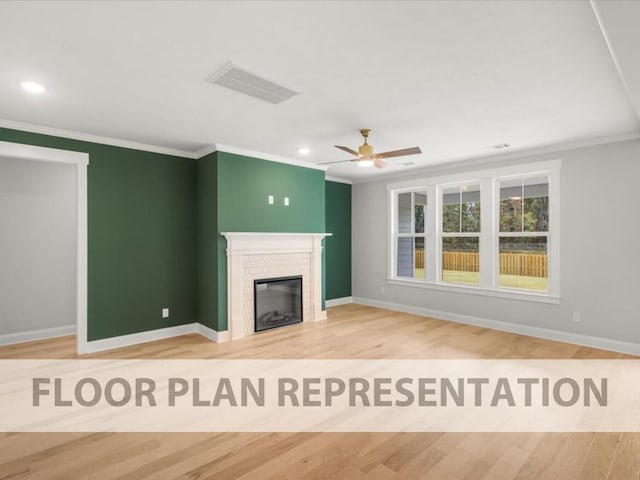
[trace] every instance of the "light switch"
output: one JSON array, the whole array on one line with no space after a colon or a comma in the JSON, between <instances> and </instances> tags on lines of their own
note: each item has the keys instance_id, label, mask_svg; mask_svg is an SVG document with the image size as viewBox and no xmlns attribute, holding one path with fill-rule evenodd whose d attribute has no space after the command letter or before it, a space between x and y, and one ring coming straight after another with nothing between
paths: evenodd
<instances>
[{"instance_id":1,"label":"light switch","mask_svg":"<svg viewBox=\"0 0 640 480\"><path fill-rule=\"evenodd\" d=\"M284 197L284 204L285 206L289 206L289 197Z\"/></svg>"},{"instance_id":2,"label":"light switch","mask_svg":"<svg viewBox=\"0 0 640 480\"><path fill-rule=\"evenodd\" d=\"M268 203L269 205L273 205L274 203L274 197L273 195L269 195L268 198Z\"/></svg>"}]
</instances>

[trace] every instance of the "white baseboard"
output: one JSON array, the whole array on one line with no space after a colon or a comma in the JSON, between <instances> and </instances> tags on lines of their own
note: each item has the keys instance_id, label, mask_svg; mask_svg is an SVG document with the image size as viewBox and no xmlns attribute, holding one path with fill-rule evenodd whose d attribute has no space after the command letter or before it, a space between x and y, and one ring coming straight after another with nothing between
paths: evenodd
<instances>
[{"instance_id":1,"label":"white baseboard","mask_svg":"<svg viewBox=\"0 0 640 480\"><path fill-rule=\"evenodd\" d=\"M68 325L24 332L13 333L11 334L0 335L0 346L10 345L15 344L52 338L56 337L76 334L76 324L72 325Z\"/></svg>"},{"instance_id":2,"label":"white baseboard","mask_svg":"<svg viewBox=\"0 0 640 480\"><path fill-rule=\"evenodd\" d=\"M219 343L229 340L228 331L216 331L199 323L188 324L125 335L82 343L78 343L78 354L93 353L145 343L196 333L214 342Z\"/></svg>"},{"instance_id":3,"label":"white baseboard","mask_svg":"<svg viewBox=\"0 0 640 480\"><path fill-rule=\"evenodd\" d=\"M634 355L640 355L640 344L593 336L519 324L484 318L441 311L358 297L353 297L354 303L377 307L407 313L415 314L424 316L502 331L545 339L570 343L582 346L607 350Z\"/></svg>"},{"instance_id":4,"label":"white baseboard","mask_svg":"<svg viewBox=\"0 0 640 480\"><path fill-rule=\"evenodd\" d=\"M328 308L346 304L353 303L353 297L349 296L350 297L335 298L337 299L326 300L325 305Z\"/></svg>"},{"instance_id":5,"label":"white baseboard","mask_svg":"<svg viewBox=\"0 0 640 480\"><path fill-rule=\"evenodd\" d=\"M229 340L229 330L217 331L209 327L199 323L196 323L197 333L214 342L219 343L225 342Z\"/></svg>"},{"instance_id":6,"label":"white baseboard","mask_svg":"<svg viewBox=\"0 0 640 480\"><path fill-rule=\"evenodd\" d=\"M174 337L188 334L197 333L196 323L181 325L125 335L98 340L83 342L78 342L78 354L92 353L135 345Z\"/></svg>"}]
</instances>

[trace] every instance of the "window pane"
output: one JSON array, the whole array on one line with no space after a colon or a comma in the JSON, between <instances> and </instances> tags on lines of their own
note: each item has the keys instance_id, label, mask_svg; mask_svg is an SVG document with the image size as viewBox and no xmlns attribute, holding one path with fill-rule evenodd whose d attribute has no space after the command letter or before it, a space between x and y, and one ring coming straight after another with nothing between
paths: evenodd
<instances>
[{"instance_id":1,"label":"window pane","mask_svg":"<svg viewBox=\"0 0 640 480\"><path fill-rule=\"evenodd\" d=\"M547 237L501 237L499 241L500 263L500 287L544 291L548 291L548 270Z\"/></svg>"},{"instance_id":2,"label":"window pane","mask_svg":"<svg viewBox=\"0 0 640 480\"><path fill-rule=\"evenodd\" d=\"M414 256L415 260L414 264L415 266L414 274L414 278L425 279L425 241L424 237L415 237L415 252Z\"/></svg>"},{"instance_id":3,"label":"window pane","mask_svg":"<svg viewBox=\"0 0 640 480\"><path fill-rule=\"evenodd\" d=\"M500 232L522 232L522 226L523 182L521 178L516 180L500 181Z\"/></svg>"},{"instance_id":4,"label":"window pane","mask_svg":"<svg viewBox=\"0 0 640 480\"><path fill-rule=\"evenodd\" d=\"M467 284L479 284L479 237L446 237L442 239L442 280L445 282Z\"/></svg>"},{"instance_id":5,"label":"window pane","mask_svg":"<svg viewBox=\"0 0 640 480\"><path fill-rule=\"evenodd\" d=\"M500 200L500 232L522 232L522 201L521 197L511 197L511 198Z\"/></svg>"},{"instance_id":6,"label":"window pane","mask_svg":"<svg viewBox=\"0 0 640 480\"><path fill-rule=\"evenodd\" d=\"M412 195L410 191L407 193L402 193L398 195L398 233L411 233L411 199Z\"/></svg>"},{"instance_id":7,"label":"window pane","mask_svg":"<svg viewBox=\"0 0 640 480\"><path fill-rule=\"evenodd\" d=\"M425 233L425 207L427 203L427 199L426 194L415 192L414 195L414 217L415 233Z\"/></svg>"},{"instance_id":8,"label":"window pane","mask_svg":"<svg viewBox=\"0 0 640 480\"><path fill-rule=\"evenodd\" d=\"M548 232L549 211L548 198L548 177L531 177L524 180L524 202L523 225L524 231L535 232Z\"/></svg>"},{"instance_id":9,"label":"window pane","mask_svg":"<svg viewBox=\"0 0 640 480\"><path fill-rule=\"evenodd\" d=\"M480 185L462 187L461 202L461 232L480 232Z\"/></svg>"},{"instance_id":10,"label":"window pane","mask_svg":"<svg viewBox=\"0 0 640 480\"><path fill-rule=\"evenodd\" d=\"M413 238L409 237L398 238L397 247L397 277L407 277L412 278L414 269L413 262L414 264L413 253Z\"/></svg>"},{"instance_id":11,"label":"window pane","mask_svg":"<svg viewBox=\"0 0 640 480\"><path fill-rule=\"evenodd\" d=\"M425 276L425 237L402 237L397 240L397 277L416 278L423 279Z\"/></svg>"},{"instance_id":12,"label":"window pane","mask_svg":"<svg viewBox=\"0 0 640 480\"><path fill-rule=\"evenodd\" d=\"M414 217L415 233L424 233L425 222L424 211L425 205L414 204Z\"/></svg>"},{"instance_id":13,"label":"window pane","mask_svg":"<svg viewBox=\"0 0 640 480\"><path fill-rule=\"evenodd\" d=\"M455 187L453 188L448 188L443 190L443 232L452 233L460 232L460 204L461 200L459 187Z\"/></svg>"}]
</instances>

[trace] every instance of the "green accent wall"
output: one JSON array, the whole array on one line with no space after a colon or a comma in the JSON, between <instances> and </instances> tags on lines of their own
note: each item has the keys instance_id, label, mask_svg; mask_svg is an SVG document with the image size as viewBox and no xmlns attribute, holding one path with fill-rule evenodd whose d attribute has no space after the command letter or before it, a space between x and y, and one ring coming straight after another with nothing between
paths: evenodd
<instances>
[{"instance_id":1,"label":"green accent wall","mask_svg":"<svg viewBox=\"0 0 640 480\"><path fill-rule=\"evenodd\" d=\"M218 232L301 232L320 233L325 231L325 183L323 171L222 152L217 152L217 210ZM217 326L211 327L218 331L227 329L226 248L226 239L219 235L218 240L218 311ZM274 205L268 205L268 195L274 195ZM290 198L290 206L284 206L284 196Z\"/></svg>"},{"instance_id":2,"label":"green accent wall","mask_svg":"<svg viewBox=\"0 0 640 480\"><path fill-rule=\"evenodd\" d=\"M0 140L88 153L88 340L96 340L190 323L197 321L217 331L227 330L226 239L219 234L224 231L334 233L324 242L323 263L323 299L351 296L351 186L325 180L323 171L222 152L215 152L198 160L9 129L0 128ZM170 307L170 319L161 319L162 307ZM274 205L268 205L267 195L275 196ZM290 206L284 206L284 196L290 198Z\"/></svg>"},{"instance_id":3,"label":"green accent wall","mask_svg":"<svg viewBox=\"0 0 640 480\"><path fill-rule=\"evenodd\" d=\"M90 163L88 169L88 339L95 340L194 322L197 318L196 229L196 160L8 129L0 128L0 140L89 153ZM170 307L170 319L161 319L161 308Z\"/></svg>"},{"instance_id":4,"label":"green accent wall","mask_svg":"<svg viewBox=\"0 0 640 480\"><path fill-rule=\"evenodd\" d=\"M325 203L326 207L326 231L333 234L325 239L326 269L326 300L352 296L351 285L351 200L352 188L350 184L326 181Z\"/></svg>"},{"instance_id":5,"label":"green accent wall","mask_svg":"<svg viewBox=\"0 0 640 480\"><path fill-rule=\"evenodd\" d=\"M198 279L198 322L217 331L218 323L218 245L219 240L218 227L218 194L217 153L213 153L199 159L197 163L197 251L198 265L197 269Z\"/></svg>"}]
</instances>

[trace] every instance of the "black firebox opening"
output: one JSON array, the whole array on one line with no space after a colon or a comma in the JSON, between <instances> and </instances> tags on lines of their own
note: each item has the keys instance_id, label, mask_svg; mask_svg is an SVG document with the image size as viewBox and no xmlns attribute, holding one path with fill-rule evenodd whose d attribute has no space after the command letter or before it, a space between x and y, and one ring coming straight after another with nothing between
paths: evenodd
<instances>
[{"instance_id":1,"label":"black firebox opening","mask_svg":"<svg viewBox=\"0 0 640 480\"><path fill-rule=\"evenodd\" d=\"M302 277L298 276L254 280L254 296L255 330L257 332L292 324L303 322L302 295Z\"/></svg>"}]
</instances>

